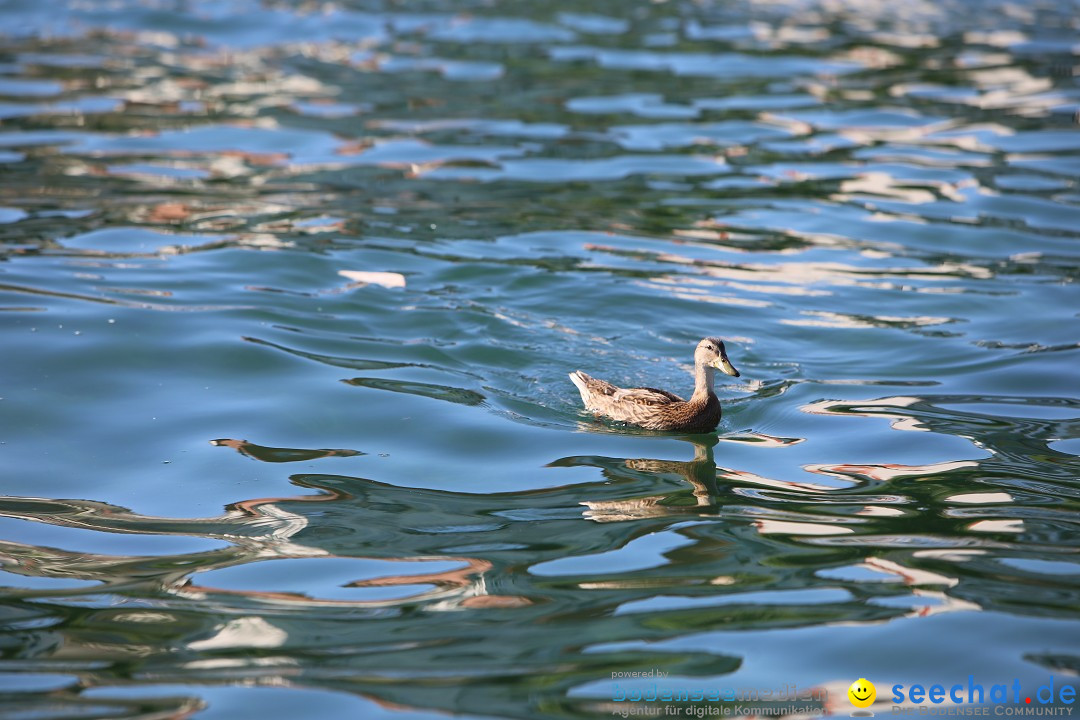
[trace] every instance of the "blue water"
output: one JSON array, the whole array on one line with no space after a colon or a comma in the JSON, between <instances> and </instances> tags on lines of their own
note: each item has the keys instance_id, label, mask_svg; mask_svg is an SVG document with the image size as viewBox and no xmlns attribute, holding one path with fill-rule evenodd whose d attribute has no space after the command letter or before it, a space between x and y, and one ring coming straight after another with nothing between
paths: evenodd
<instances>
[{"instance_id":1,"label":"blue water","mask_svg":"<svg viewBox=\"0 0 1080 720\"><path fill-rule=\"evenodd\" d=\"M892 684L1075 684L1080 668L1080 380L1079 3L943 2L459 2L11 2L0 7L0 716L16 718L539 718L595 718L655 706L613 703L613 694L659 682L614 674L663 670L665 688L812 688L824 695L810 714L848 715L847 686L860 677L877 683L878 715L888 715ZM720 377L724 417L713 435L654 433L602 422L585 413L566 373L578 369L619 384L690 392L693 346L706 335L722 336L741 378Z\"/></svg>"}]
</instances>

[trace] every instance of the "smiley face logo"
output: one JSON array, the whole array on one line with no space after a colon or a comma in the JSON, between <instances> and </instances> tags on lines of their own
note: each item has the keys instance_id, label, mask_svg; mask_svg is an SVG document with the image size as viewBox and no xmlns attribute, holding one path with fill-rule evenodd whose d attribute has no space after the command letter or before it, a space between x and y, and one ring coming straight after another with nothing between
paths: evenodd
<instances>
[{"instance_id":1,"label":"smiley face logo","mask_svg":"<svg viewBox=\"0 0 1080 720\"><path fill-rule=\"evenodd\" d=\"M852 683L848 690L848 697L853 706L860 708L866 708L873 704L876 698L876 688L872 683L864 678L861 678Z\"/></svg>"}]
</instances>

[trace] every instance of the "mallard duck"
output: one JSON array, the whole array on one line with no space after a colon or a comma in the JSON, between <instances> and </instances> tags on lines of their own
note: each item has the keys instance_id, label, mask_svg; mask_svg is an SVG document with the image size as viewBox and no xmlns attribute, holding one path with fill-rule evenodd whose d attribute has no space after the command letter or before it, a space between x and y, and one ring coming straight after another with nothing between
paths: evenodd
<instances>
[{"instance_id":1,"label":"mallard duck","mask_svg":"<svg viewBox=\"0 0 1080 720\"><path fill-rule=\"evenodd\" d=\"M695 351L695 391L688 401L668 391L648 387L627 389L620 388L578 370L568 375L579 391L586 409L600 416L654 430L671 430L700 433L713 431L718 424L722 413L719 401L713 391L713 382L716 368L733 377L739 377L740 373L729 361L723 341L715 337L707 337L699 342Z\"/></svg>"}]
</instances>

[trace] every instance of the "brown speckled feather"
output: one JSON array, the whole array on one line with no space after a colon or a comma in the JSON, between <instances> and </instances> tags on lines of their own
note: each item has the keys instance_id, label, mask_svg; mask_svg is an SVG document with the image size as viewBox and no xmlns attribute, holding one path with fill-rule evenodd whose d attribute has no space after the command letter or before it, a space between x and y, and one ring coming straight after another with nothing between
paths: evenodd
<instances>
[{"instance_id":1,"label":"brown speckled feather","mask_svg":"<svg viewBox=\"0 0 1080 720\"><path fill-rule=\"evenodd\" d=\"M691 432L708 432L714 430L721 417L721 408L718 398L711 392L703 396L694 395L689 402L670 392L654 388L639 388L623 389L578 371L570 374L570 378L578 388L586 409L614 420L632 424L649 429Z\"/></svg>"}]
</instances>

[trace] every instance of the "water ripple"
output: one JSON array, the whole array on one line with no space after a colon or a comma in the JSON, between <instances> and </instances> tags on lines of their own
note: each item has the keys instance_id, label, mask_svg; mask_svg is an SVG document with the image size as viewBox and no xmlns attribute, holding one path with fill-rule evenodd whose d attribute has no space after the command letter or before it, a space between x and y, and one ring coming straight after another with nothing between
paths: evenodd
<instances>
[{"instance_id":1,"label":"water ripple","mask_svg":"<svg viewBox=\"0 0 1080 720\"><path fill-rule=\"evenodd\" d=\"M1075 87L1075 4L822 2L649 3L523 6L425 2L401 12L368 2L16 3L0 6L0 314L5 494L0 499L0 671L11 677L2 699L12 715L143 717L231 714L352 716L590 717L613 712L614 673L661 669L674 685L750 687L789 682L842 695L851 676L928 684L924 669L943 665L1034 684L1075 672L1079 402L1075 389L1080 94ZM565 373L578 368L622 384L690 390L693 343L720 334L744 376L717 384L725 415L715 436L638 431L597 421L582 411Z\"/></svg>"}]
</instances>

